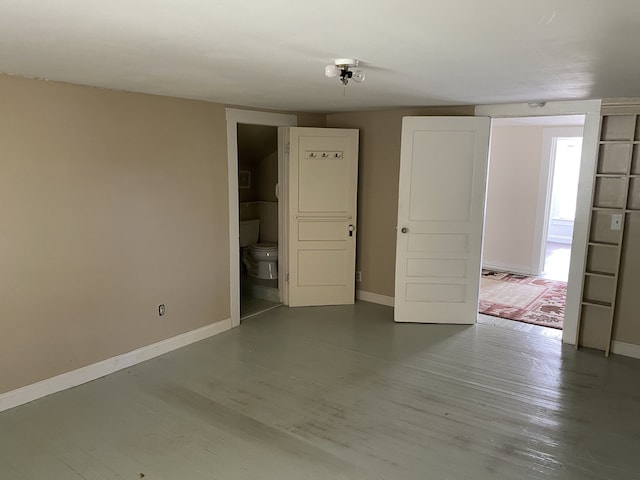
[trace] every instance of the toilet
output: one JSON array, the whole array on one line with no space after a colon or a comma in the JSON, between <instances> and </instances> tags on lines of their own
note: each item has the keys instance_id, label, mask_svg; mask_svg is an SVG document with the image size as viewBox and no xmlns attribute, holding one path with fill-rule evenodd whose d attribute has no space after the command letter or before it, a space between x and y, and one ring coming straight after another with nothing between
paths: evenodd
<instances>
[{"instance_id":1,"label":"toilet","mask_svg":"<svg viewBox=\"0 0 640 480\"><path fill-rule=\"evenodd\" d=\"M257 243L259 236L260 219L252 219L240 221L240 246L242 249L242 260L247 269L248 275L261 279L278 279L277 271L278 249L277 243Z\"/></svg>"}]
</instances>

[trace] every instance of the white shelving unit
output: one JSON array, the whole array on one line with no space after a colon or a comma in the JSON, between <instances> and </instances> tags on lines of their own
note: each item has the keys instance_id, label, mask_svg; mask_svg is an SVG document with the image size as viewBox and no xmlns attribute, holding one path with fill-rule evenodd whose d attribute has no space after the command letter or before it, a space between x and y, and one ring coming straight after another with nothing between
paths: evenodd
<instances>
[{"instance_id":1,"label":"white shelving unit","mask_svg":"<svg viewBox=\"0 0 640 480\"><path fill-rule=\"evenodd\" d=\"M593 193L589 223L590 229L582 287L578 345L603 350L608 357L610 352L615 325L616 303L620 281L621 260L625 241L625 228L632 216L640 216L640 105L624 105L624 107L603 109L600 128L597 168L594 178Z\"/></svg>"}]
</instances>

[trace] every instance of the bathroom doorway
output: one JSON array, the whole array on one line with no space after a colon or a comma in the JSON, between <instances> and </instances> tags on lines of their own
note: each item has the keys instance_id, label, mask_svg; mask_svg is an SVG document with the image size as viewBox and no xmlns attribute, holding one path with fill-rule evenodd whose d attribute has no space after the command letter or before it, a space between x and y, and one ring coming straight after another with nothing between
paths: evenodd
<instances>
[{"instance_id":1,"label":"bathroom doorway","mask_svg":"<svg viewBox=\"0 0 640 480\"><path fill-rule=\"evenodd\" d=\"M238 123L237 127L238 163L238 188L240 256L240 318L245 319L281 305L278 282L278 210L278 129L274 126Z\"/></svg>"}]
</instances>

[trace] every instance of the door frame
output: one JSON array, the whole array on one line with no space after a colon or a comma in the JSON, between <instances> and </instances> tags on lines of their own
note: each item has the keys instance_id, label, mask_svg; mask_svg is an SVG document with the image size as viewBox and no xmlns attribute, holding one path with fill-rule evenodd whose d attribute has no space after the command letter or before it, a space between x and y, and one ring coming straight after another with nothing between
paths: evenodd
<instances>
[{"instance_id":1,"label":"door frame","mask_svg":"<svg viewBox=\"0 0 640 480\"><path fill-rule=\"evenodd\" d=\"M230 312L232 328L240 325L240 269L239 224L238 173L238 147L237 128L238 124L250 124L280 127L297 126L297 115L283 114L230 108L226 108L227 134L228 175L229 237ZM278 146L278 155L279 191L287 190L280 175L283 169L284 153L279 137ZM279 200L279 238L286 238L286 231L280 210L283 202ZM279 262L282 266L283 254L279 250ZM279 280L280 294L283 295L282 288L283 282Z\"/></svg>"},{"instance_id":2,"label":"door frame","mask_svg":"<svg viewBox=\"0 0 640 480\"><path fill-rule=\"evenodd\" d=\"M570 126L553 126L543 129L543 140L539 187L537 201L537 206L536 221L533 240L533 247L531 267L531 275L541 275L544 269L548 229L550 218L551 198L553 187L553 179L555 163L556 141L557 138L579 137L583 135L584 131L584 126L580 127Z\"/></svg>"},{"instance_id":3,"label":"door frame","mask_svg":"<svg viewBox=\"0 0 640 480\"><path fill-rule=\"evenodd\" d=\"M590 204L593 191L593 180L596 164L600 118L601 100L587 100L583 101L564 101L541 103L528 103L493 105L478 105L475 109L475 116L487 116L492 118L573 115L585 115L580 173L580 184L578 190L569 274L562 339L564 343L576 345L578 340L578 321L583 272L586 259L588 237Z\"/></svg>"}]
</instances>

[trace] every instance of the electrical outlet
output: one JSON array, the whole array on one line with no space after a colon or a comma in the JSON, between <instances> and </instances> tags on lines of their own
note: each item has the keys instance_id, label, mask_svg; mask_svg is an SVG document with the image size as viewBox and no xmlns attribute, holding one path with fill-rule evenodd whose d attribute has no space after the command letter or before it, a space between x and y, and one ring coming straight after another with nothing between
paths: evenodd
<instances>
[{"instance_id":1,"label":"electrical outlet","mask_svg":"<svg viewBox=\"0 0 640 480\"><path fill-rule=\"evenodd\" d=\"M160 304L158 307L158 310L159 316L164 316L166 312L166 308L164 304Z\"/></svg>"},{"instance_id":2,"label":"electrical outlet","mask_svg":"<svg viewBox=\"0 0 640 480\"><path fill-rule=\"evenodd\" d=\"M613 230L621 230L622 222L622 214L613 214L611 217L611 222L610 229Z\"/></svg>"},{"instance_id":3,"label":"electrical outlet","mask_svg":"<svg viewBox=\"0 0 640 480\"><path fill-rule=\"evenodd\" d=\"M361 282L362 280L362 272L360 271L356 271L355 274L355 278L356 282Z\"/></svg>"}]
</instances>

